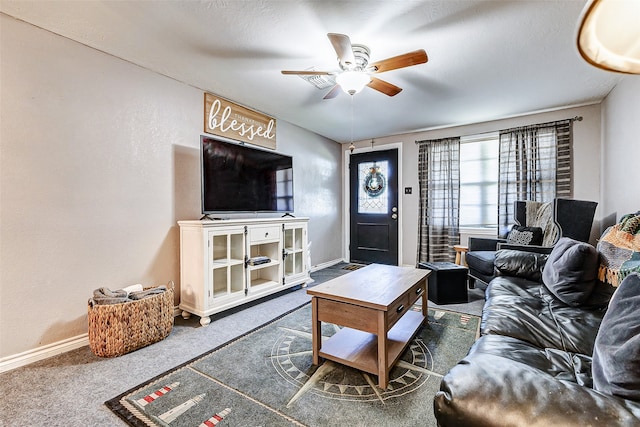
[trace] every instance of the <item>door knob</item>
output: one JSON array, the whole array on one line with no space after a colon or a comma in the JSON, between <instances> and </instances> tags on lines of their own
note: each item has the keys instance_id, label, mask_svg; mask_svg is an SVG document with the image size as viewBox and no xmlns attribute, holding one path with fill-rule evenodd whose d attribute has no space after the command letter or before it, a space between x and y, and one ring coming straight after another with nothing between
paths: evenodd
<instances>
[{"instance_id":1,"label":"door knob","mask_svg":"<svg viewBox=\"0 0 640 427\"><path fill-rule=\"evenodd\" d=\"M395 220L396 218L397 220L398 215L394 213L395 214L392 214L391 218Z\"/></svg>"}]
</instances>

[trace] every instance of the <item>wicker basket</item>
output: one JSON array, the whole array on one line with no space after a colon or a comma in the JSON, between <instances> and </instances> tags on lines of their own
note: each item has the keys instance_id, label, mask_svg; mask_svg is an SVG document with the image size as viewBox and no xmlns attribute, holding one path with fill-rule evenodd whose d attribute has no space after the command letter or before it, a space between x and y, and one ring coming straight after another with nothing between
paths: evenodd
<instances>
[{"instance_id":1,"label":"wicker basket","mask_svg":"<svg viewBox=\"0 0 640 427\"><path fill-rule=\"evenodd\" d=\"M88 334L90 348L95 355L102 357L113 357L122 355L159 341L168 336L172 329L174 320L173 311L174 287L171 281L167 286L167 291L162 293L138 300L124 303L99 305L93 304L89 299L88 308Z\"/></svg>"}]
</instances>

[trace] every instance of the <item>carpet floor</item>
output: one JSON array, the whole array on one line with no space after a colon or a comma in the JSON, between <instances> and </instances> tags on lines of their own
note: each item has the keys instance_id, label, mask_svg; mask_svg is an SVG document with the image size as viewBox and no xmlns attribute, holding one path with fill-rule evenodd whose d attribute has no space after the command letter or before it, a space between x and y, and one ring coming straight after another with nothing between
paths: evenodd
<instances>
[{"instance_id":1,"label":"carpet floor","mask_svg":"<svg viewBox=\"0 0 640 427\"><path fill-rule=\"evenodd\" d=\"M105 406L104 402L128 390L177 366L185 363L208 351L234 339L309 301L306 289L293 289L255 303L217 315L208 327L200 327L198 316L185 320L176 316L173 331L165 340L120 357L106 359L95 356L87 346L0 374L3 393L0 402L0 426L85 426L89 425L122 426L123 422ZM469 290L469 304L441 307L447 309L475 315L480 315L484 300L481 289ZM316 285L349 272L341 268L347 264L337 265L311 273ZM437 307L430 302L429 307Z\"/></svg>"}]
</instances>

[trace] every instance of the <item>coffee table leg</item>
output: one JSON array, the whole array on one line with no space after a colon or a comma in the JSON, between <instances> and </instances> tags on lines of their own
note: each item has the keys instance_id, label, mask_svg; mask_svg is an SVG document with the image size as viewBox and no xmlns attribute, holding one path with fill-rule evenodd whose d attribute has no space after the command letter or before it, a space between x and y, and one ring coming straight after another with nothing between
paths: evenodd
<instances>
[{"instance_id":1,"label":"coffee table leg","mask_svg":"<svg viewBox=\"0 0 640 427\"><path fill-rule=\"evenodd\" d=\"M320 360L319 356L319 352L321 345L321 323L318 319L318 298L313 296L311 301L312 307L312 347L313 361L312 361L314 365L319 365Z\"/></svg>"},{"instance_id":2,"label":"coffee table leg","mask_svg":"<svg viewBox=\"0 0 640 427\"><path fill-rule=\"evenodd\" d=\"M385 311L378 311L378 332L377 336L378 342L378 367L379 387L382 389L386 389L388 385L389 368L388 363L388 356L387 317Z\"/></svg>"},{"instance_id":3,"label":"coffee table leg","mask_svg":"<svg viewBox=\"0 0 640 427\"><path fill-rule=\"evenodd\" d=\"M422 303L422 313L425 318L426 319L428 315L428 304L426 280L425 278L425 283L423 288L422 297L421 295Z\"/></svg>"}]
</instances>

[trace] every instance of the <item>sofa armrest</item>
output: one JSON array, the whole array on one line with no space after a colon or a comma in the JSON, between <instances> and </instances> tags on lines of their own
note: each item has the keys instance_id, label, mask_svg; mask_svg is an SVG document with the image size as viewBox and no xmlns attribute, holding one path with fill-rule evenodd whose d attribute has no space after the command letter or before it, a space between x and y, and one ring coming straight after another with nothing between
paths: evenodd
<instances>
[{"instance_id":1,"label":"sofa armrest","mask_svg":"<svg viewBox=\"0 0 640 427\"><path fill-rule=\"evenodd\" d=\"M499 275L508 276L520 277L537 282L542 282L542 272L547 259L548 255L535 252L507 249L501 249L496 252L496 256L494 260L494 266Z\"/></svg>"},{"instance_id":2,"label":"sofa armrest","mask_svg":"<svg viewBox=\"0 0 640 427\"><path fill-rule=\"evenodd\" d=\"M506 243L506 239L491 238L487 238L469 237L468 242L469 251L493 251L497 250L498 244L501 243Z\"/></svg>"},{"instance_id":3,"label":"sofa armrest","mask_svg":"<svg viewBox=\"0 0 640 427\"><path fill-rule=\"evenodd\" d=\"M497 245L497 250L505 249L516 250L527 252L530 252L542 254L550 254L554 247L549 247L534 245L525 245L511 244L506 242L499 242Z\"/></svg>"},{"instance_id":4,"label":"sofa armrest","mask_svg":"<svg viewBox=\"0 0 640 427\"><path fill-rule=\"evenodd\" d=\"M508 426L635 426L640 425L640 403L604 394L570 381L562 380L522 363L508 361L503 357L487 354L474 356L471 363L466 358L452 369L444 378L434 400L434 411L440 427L461 426L493 427Z\"/></svg>"}]
</instances>

